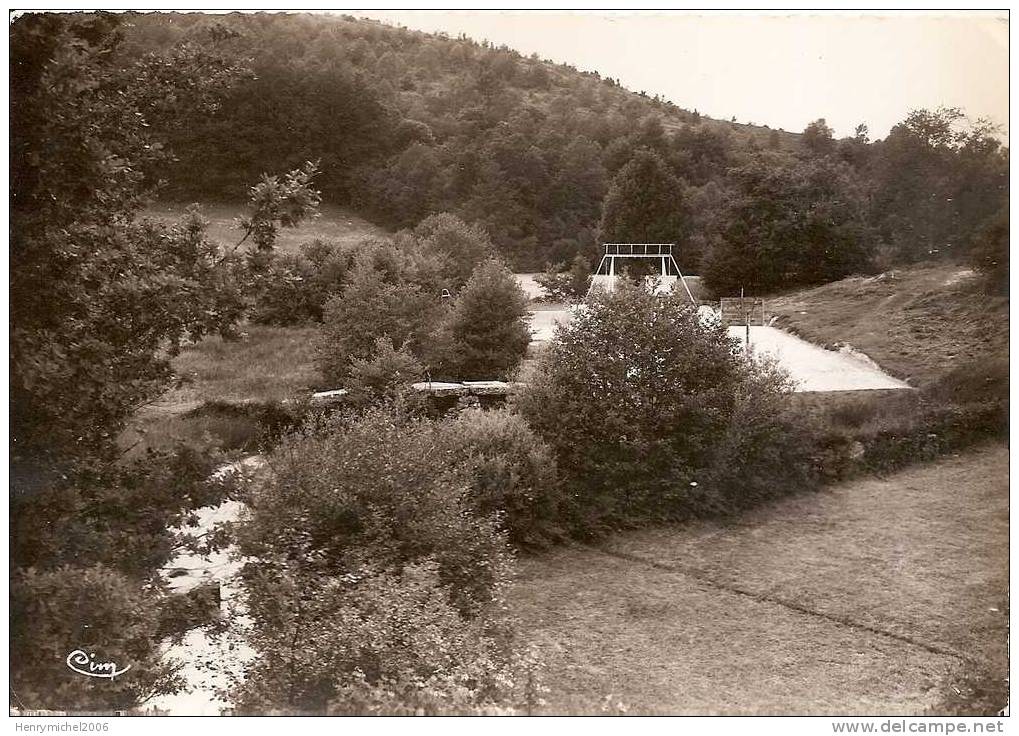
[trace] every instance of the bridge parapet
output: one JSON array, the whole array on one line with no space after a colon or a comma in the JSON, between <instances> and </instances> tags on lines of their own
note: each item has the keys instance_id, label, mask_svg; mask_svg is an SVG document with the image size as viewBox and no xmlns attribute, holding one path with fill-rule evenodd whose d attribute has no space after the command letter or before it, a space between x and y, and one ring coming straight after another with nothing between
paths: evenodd
<instances>
[{"instance_id":1,"label":"bridge parapet","mask_svg":"<svg viewBox=\"0 0 1019 736\"><path fill-rule=\"evenodd\" d=\"M412 384L411 390L435 398L483 397L487 400L505 398L519 390L524 384L515 382L493 381L474 381L452 382L426 381ZM319 392L312 395L311 404L318 407L327 407L346 403L349 392L343 388Z\"/></svg>"}]
</instances>

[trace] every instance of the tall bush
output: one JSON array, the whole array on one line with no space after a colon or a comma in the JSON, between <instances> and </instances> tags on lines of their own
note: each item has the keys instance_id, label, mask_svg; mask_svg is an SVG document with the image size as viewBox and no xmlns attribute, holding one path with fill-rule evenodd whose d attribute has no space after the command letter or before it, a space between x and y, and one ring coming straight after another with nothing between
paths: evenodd
<instances>
[{"instance_id":1,"label":"tall bush","mask_svg":"<svg viewBox=\"0 0 1019 736\"><path fill-rule=\"evenodd\" d=\"M570 266L567 270L563 264L549 264L544 273L536 275L535 280L543 288L547 300L553 302L573 302L584 298L588 293L592 278L590 262L583 255L578 253L571 262Z\"/></svg>"},{"instance_id":2,"label":"tall bush","mask_svg":"<svg viewBox=\"0 0 1019 736\"><path fill-rule=\"evenodd\" d=\"M472 511L470 485L434 423L382 409L369 411L359 419L341 418L327 431L289 438L270 458L273 476L250 493L248 517L237 531L241 553L259 560L244 567L242 577L251 625L245 636L257 653L236 696L247 707L315 712L368 712L400 706L437 708L442 701L454 710L480 708L512 700L518 658L511 630L502 619L500 599L511 572L512 555L497 520Z\"/></svg>"},{"instance_id":3,"label":"tall bush","mask_svg":"<svg viewBox=\"0 0 1019 736\"><path fill-rule=\"evenodd\" d=\"M765 495L775 495L799 486L805 476L805 449L786 438L792 427L782 414L787 388L781 374L748 360L720 326L700 323L695 310L680 298L656 298L635 285L624 283L615 292L594 294L572 324L562 328L542 360L534 380L519 398L519 408L537 433L552 447L565 485L576 497L579 530L590 531L600 527L735 509Z\"/></svg>"},{"instance_id":4,"label":"tall bush","mask_svg":"<svg viewBox=\"0 0 1019 736\"><path fill-rule=\"evenodd\" d=\"M519 414L503 410L466 412L444 427L454 456L462 458L467 468L471 501L476 511L484 516L496 515L512 543L519 547L541 547L564 536L563 519L568 512L569 505L559 484L554 457L548 445L534 433Z\"/></svg>"},{"instance_id":5,"label":"tall bush","mask_svg":"<svg viewBox=\"0 0 1019 736\"><path fill-rule=\"evenodd\" d=\"M406 347L397 350L389 338L379 338L376 343L374 352L370 359L354 359L351 364L350 378L347 384L351 400L355 405L365 405L393 400L405 393L411 384L421 380L425 370Z\"/></svg>"},{"instance_id":6,"label":"tall bush","mask_svg":"<svg viewBox=\"0 0 1019 736\"><path fill-rule=\"evenodd\" d=\"M348 377L352 360L370 358L379 337L389 338L398 349L406 347L413 353L423 350L440 323L444 307L438 295L425 291L417 284L407 279L398 271L389 274L374 263L370 253L362 253L358 257L342 292L333 297L326 303L316 359L320 371L327 383L339 385Z\"/></svg>"},{"instance_id":7,"label":"tall bush","mask_svg":"<svg viewBox=\"0 0 1019 736\"><path fill-rule=\"evenodd\" d=\"M453 342L449 363L457 377L480 379L507 378L525 356L530 340L526 296L508 269L498 261L488 261L477 268L458 297L445 327Z\"/></svg>"}]
</instances>

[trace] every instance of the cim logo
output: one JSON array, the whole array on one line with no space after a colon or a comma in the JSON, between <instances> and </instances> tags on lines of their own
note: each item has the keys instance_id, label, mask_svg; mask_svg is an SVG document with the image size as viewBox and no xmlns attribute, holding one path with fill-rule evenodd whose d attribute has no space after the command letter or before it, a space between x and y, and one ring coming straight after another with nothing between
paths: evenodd
<instances>
[{"instance_id":1,"label":"cim logo","mask_svg":"<svg viewBox=\"0 0 1019 736\"><path fill-rule=\"evenodd\" d=\"M131 664L118 670L116 662L99 662L95 660L95 655L80 649L76 649L69 654L66 659L66 664L72 671L85 676L108 679L112 680L116 677L130 670Z\"/></svg>"}]
</instances>

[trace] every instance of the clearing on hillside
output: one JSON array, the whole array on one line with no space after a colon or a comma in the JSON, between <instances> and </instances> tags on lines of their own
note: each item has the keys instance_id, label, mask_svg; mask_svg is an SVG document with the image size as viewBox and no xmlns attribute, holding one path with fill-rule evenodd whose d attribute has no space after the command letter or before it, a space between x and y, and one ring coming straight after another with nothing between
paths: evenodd
<instances>
[{"instance_id":1,"label":"clearing on hillside","mask_svg":"<svg viewBox=\"0 0 1019 736\"><path fill-rule=\"evenodd\" d=\"M298 228L280 228L276 246L280 252L296 252L302 244L315 239L329 240L341 243L356 243L366 238L387 236L388 231L358 216L351 210L334 205L323 203L319 208L321 216L304 222ZM201 204L202 216L210 222L206 233L210 239L229 249L241 239L242 233L235 225L235 219L245 214L245 203L228 204ZM189 203L156 203L142 212L143 216L164 220L177 220L183 215Z\"/></svg>"}]
</instances>

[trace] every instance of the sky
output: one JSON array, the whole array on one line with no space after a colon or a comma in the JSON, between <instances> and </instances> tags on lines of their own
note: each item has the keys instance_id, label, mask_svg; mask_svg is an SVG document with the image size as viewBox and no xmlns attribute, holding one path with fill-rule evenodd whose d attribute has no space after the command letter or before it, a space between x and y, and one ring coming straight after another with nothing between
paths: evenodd
<instances>
[{"instance_id":1,"label":"sky","mask_svg":"<svg viewBox=\"0 0 1019 736\"><path fill-rule=\"evenodd\" d=\"M840 13L758 14L730 11L724 14L649 12L571 11L343 11L426 32L464 33L478 41L485 41L616 78L630 90L658 94L682 107L719 119L731 119L799 132L811 121L824 117L838 137L851 135L858 124L867 123L872 139L881 138L913 108L961 107L970 119L989 118L1001 127L1003 139L1008 140L1008 12L930 13L895 12L881 16Z\"/></svg>"}]
</instances>

